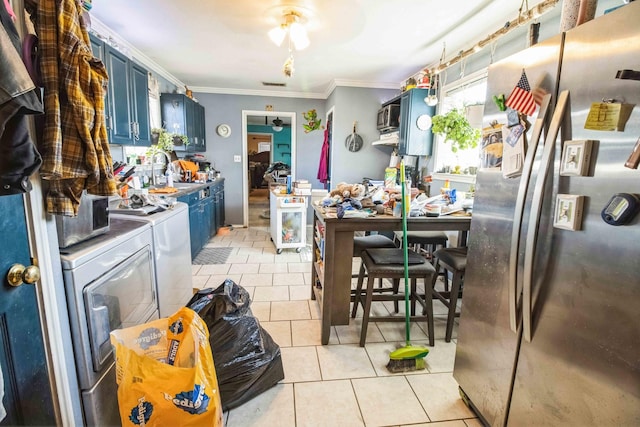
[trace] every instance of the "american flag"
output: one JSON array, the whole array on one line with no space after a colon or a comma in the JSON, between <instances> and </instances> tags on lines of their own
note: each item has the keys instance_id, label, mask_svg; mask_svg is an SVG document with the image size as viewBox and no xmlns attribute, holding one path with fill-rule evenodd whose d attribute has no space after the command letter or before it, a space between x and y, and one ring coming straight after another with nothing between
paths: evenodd
<instances>
[{"instance_id":1,"label":"american flag","mask_svg":"<svg viewBox=\"0 0 640 427\"><path fill-rule=\"evenodd\" d=\"M536 104L525 72L523 69L521 77L516 86L508 98L505 105L521 113L528 115L532 115L536 109Z\"/></svg>"}]
</instances>

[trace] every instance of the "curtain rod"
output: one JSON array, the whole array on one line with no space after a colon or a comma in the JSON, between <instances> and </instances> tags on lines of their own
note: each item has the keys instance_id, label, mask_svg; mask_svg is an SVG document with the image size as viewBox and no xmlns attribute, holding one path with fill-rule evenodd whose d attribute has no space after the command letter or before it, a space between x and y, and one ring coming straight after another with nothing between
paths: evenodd
<instances>
[{"instance_id":1,"label":"curtain rod","mask_svg":"<svg viewBox=\"0 0 640 427\"><path fill-rule=\"evenodd\" d=\"M506 23L498 30L481 40L472 47L466 50L462 50L453 58L443 63L439 63L437 67L433 68L433 73L437 74L458 62L478 52L491 43L518 27L538 18L553 8L560 0L546 0L526 11L519 13L518 17ZM426 68L432 68L432 66Z\"/></svg>"}]
</instances>

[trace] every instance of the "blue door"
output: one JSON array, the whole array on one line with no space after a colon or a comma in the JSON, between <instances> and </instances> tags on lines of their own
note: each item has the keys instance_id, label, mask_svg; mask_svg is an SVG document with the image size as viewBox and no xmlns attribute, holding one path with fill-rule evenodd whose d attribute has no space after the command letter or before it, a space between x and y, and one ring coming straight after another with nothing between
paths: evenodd
<instances>
[{"instance_id":1,"label":"blue door","mask_svg":"<svg viewBox=\"0 0 640 427\"><path fill-rule=\"evenodd\" d=\"M22 284L18 286L11 286L7 278L7 274L13 264L32 265L27 237L27 230L24 205L22 195L0 196L0 235L3 241L0 247L0 271L2 275L2 286L0 292L0 366L4 383L4 397L2 401L6 414L0 425L55 425L54 409L47 368L35 286L31 284Z\"/></svg>"}]
</instances>

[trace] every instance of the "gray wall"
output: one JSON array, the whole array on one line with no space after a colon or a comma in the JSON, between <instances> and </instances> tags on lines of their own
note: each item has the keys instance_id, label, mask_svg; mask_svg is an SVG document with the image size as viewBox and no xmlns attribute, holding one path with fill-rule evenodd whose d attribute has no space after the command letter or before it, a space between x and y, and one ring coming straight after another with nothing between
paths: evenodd
<instances>
[{"instance_id":1,"label":"gray wall","mask_svg":"<svg viewBox=\"0 0 640 427\"><path fill-rule=\"evenodd\" d=\"M233 161L234 155L242 155L243 142L242 137L242 110L264 111L266 105L273 105L273 110L280 112L296 112L296 179L308 179L315 188L323 188L316 178L320 152L324 135L323 130L318 130L305 134L302 125L304 121L302 113L315 108L324 125L325 109L325 100L237 95L195 93L194 95L205 109L206 135L206 157L225 178L225 203L226 221L230 224L243 224L242 180L244 171L241 164ZM217 126L223 123L230 125L232 132L228 138L221 138L215 131Z\"/></svg>"},{"instance_id":2,"label":"gray wall","mask_svg":"<svg viewBox=\"0 0 640 427\"><path fill-rule=\"evenodd\" d=\"M334 106L334 116L332 154L332 189L338 182L357 183L362 182L363 176L381 180L384 175L384 170L388 165L392 148L387 146L372 146L371 142L379 139L379 133L376 128L377 112L382 103L398 94L398 90L345 87L337 87L326 100L198 93L194 95L205 108L207 157L226 179L225 188L226 220L231 224L242 224L243 214L242 185L242 163L233 162L234 155L242 155L242 110L264 111L266 105L272 105L275 112L296 112L296 179L308 179L315 188L325 188L317 179L317 175L320 153L324 137L324 130L318 130L308 133L304 133L302 113L315 107L324 127L326 123L326 112ZM358 122L356 131L363 137L364 143L363 148L357 152L348 151L344 143L347 136L351 134L354 120ZM222 123L230 124L232 132L229 138L222 138L216 134L215 128Z\"/></svg>"},{"instance_id":3,"label":"gray wall","mask_svg":"<svg viewBox=\"0 0 640 427\"><path fill-rule=\"evenodd\" d=\"M388 146L372 146L371 142L379 139L379 133L376 128L377 112L383 102L399 94L398 90L345 87L337 87L327 100L327 110L335 106L334 114L331 173L332 189L340 182L353 183L360 183L364 177L383 179L384 175L384 169L388 166L392 149ZM364 143L362 149L356 152L350 152L345 145L346 138L353 133L353 121L357 122L357 132L363 139Z\"/></svg>"}]
</instances>

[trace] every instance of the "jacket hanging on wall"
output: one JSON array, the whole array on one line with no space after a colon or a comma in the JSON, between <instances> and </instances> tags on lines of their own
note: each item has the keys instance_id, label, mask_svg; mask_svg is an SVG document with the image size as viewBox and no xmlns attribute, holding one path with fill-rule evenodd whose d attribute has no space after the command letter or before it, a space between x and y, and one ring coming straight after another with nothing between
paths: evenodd
<instances>
[{"instance_id":1,"label":"jacket hanging on wall","mask_svg":"<svg viewBox=\"0 0 640 427\"><path fill-rule=\"evenodd\" d=\"M317 174L317 178L322 184L327 184L328 180L329 154L330 150L329 149L329 123L325 130L324 135L324 139L321 151L318 170Z\"/></svg>"},{"instance_id":2,"label":"jacket hanging on wall","mask_svg":"<svg viewBox=\"0 0 640 427\"><path fill-rule=\"evenodd\" d=\"M0 195L18 194L30 191L32 187L29 178L40 166L42 162L41 157L31 139L26 114L37 114L42 112L42 106L33 82L30 77L19 55L20 40L9 11L4 2L0 7L0 163Z\"/></svg>"},{"instance_id":3,"label":"jacket hanging on wall","mask_svg":"<svg viewBox=\"0 0 640 427\"><path fill-rule=\"evenodd\" d=\"M46 211L56 215L76 216L83 189L91 194L108 196L115 194L116 188L108 142L105 117L105 90L108 78L104 64L93 56L87 31L83 26L80 19L81 9L75 0L39 0L36 19L41 59L41 71L44 87L45 123L42 140L39 145L43 160L41 176L49 182L46 198Z\"/></svg>"}]
</instances>

